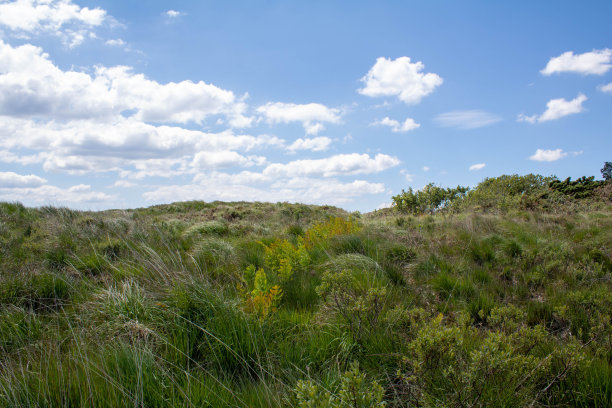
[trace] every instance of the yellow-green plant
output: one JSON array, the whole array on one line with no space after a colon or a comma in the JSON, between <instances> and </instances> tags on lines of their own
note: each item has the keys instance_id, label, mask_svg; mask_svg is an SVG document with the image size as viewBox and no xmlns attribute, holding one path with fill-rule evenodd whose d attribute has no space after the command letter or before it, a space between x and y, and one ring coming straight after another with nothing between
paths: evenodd
<instances>
[{"instance_id":1,"label":"yellow-green plant","mask_svg":"<svg viewBox=\"0 0 612 408\"><path fill-rule=\"evenodd\" d=\"M334 236L357 233L361 230L361 227L355 219L351 218L346 219L341 217L333 217L324 222L316 223L305 232L304 241L304 245L308 250L318 245L321 245L330 238Z\"/></svg>"},{"instance_id":2,"label":"yellow-green plant","mask_svg":"<svg viewBox=\"0 0 612 408\"><path fill-rule=\"evenodd\" d=\"M310 261L309 256L303 241L300 236L296 246L287 240L281 239L277 239L269 245L265 245L265 263L268 268L278 279L282 283L288 281L292 276L295 271L308 265Z\"/></svg>"},{"instance_id":3,"label":"yellow-green plant","mask_svg":"<svg viewBox=\"0 0 612 408\"><path fill-rule=\"evenodd\" d=\"M283 295L283 291L279 285L271 285L268 281L266 273L262 268L255 270L254 265L249 265L245 271L245 276L246 286L238 287L244 299L244 307L245 311L255 314L259 319L264 319L276 311Z\"/></svg>"}]
</instances>

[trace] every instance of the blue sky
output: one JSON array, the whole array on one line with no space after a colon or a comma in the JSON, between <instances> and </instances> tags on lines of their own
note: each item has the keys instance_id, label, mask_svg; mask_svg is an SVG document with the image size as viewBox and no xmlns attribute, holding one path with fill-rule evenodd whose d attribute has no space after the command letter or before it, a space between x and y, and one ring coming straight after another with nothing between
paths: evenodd
<instances>
[{"instance_id":1,"label":"blue sky","mask_svg":"<svg viewBox=\"0 0 612 408\"><path fill-rule=\"evenodd\" d=\"M83 209L128 208L183 200L282 201L337 205L350 210L369 211L389 203L391 196L408 187L420 188L431 181L441 186L474 185L486 177L530 172L561 177L599 176L603 162L612 160L612 3L607 1L583 3L565 1L511 2L463 1L242 1L158 1L0 0L0 200L22 202L28 205L62 205Z\"/></svg>"}]
</instances>

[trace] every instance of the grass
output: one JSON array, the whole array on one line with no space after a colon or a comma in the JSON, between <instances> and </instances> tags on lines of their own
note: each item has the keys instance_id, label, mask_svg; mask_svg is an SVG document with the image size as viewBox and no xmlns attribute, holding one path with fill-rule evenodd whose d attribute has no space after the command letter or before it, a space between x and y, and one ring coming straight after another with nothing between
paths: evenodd
<instances>
[{"instance_id":1,"label":"grass","mask_svg":"<svg viewBox=\"0 0 612 408\"><path fill-rule=\"evenodd\" d=\"M355 361L368 384L380 384L386 406L566 406L595 407L612 406L612 208L607 206L561 213L520 210L504 213L464 212L417 216L385 211L359 215L332 207L295 204L185 202L124 211L84 212L55 207L27 208L17 203L0 203L0 407L42 406L144 407L201 406L269 407L298 406L298 381L303 380L329 393L336 406L355 406L342 399L342 387ZM283 294L275 300L265 299L268 286L257 292L244 274L248 266L264 269L269 285L278 284ZM266 246L286 240L289 253L277 253L273 264L266 256ZM313 230L318 234L301 252L296 252ZM252 304L266 305L266 313L255 313ZM335 217L356 221L356 227L337 221Z\"/></svg>"}]
</instances>

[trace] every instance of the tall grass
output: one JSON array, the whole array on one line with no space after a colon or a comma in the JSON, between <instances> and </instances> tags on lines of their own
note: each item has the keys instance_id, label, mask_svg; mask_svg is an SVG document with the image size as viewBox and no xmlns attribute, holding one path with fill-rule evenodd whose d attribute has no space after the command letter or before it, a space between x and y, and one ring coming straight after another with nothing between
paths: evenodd
<instances>
[{"instance_id":1,"label":"tall grass","mask_svg":"<svg viewBox=\"0 0 612 408\"><path fill-rule=\"evenodd\" d=\"M369 385L358 392L381 388L381 398L390 406L494 406L579 406L611 406L612 311L612 208L573 214L542 214L526 211L495 215L469 212L422 216L388 214L350 215L336 208L287 204L187 202L136 210L93 213L50 207L31 209L16 203L0 203L0 406L15 407L137 407L205 406L276 407L312 403L303 385L328 399L329 406L360 406L346 402L346 386L355 380ZM268 278L282 289L282 299L265 314L256 314L247 305L253 298L245 270L262 269ZM287 242L273 260L266 250L276 242ZM379 399L360 396L372 407Z\"/></svg>"}]
</instances>

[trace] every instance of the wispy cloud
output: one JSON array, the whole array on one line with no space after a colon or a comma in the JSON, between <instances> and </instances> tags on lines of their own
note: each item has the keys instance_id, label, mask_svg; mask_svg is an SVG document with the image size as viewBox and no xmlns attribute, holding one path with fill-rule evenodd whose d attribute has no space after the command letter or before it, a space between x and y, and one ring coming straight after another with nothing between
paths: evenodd
<instances>
[{"instance_id":1,"label":"wispy cloud","mask_svg":"<svg viewBox=\"0 0 612 408\"><path fill-rule=\"evenodd\" d=\"M467 130L479 128L491 125L503 121L500 116L481 110L459 110L440 114L435 117L434 121L441 126L446 127L450 127Z\"/></svg>"},{"instance_id":2,"label":"wispy cloud","mask_svg":"<svg viewBox=\"0 0 612 408\"><path fill-rule=\"evenodd\" d=\"M487 165L484 163L480 163L472 165L469 167L469 171L477 171L482 169Z\"/></svg>"}]
</instances>

